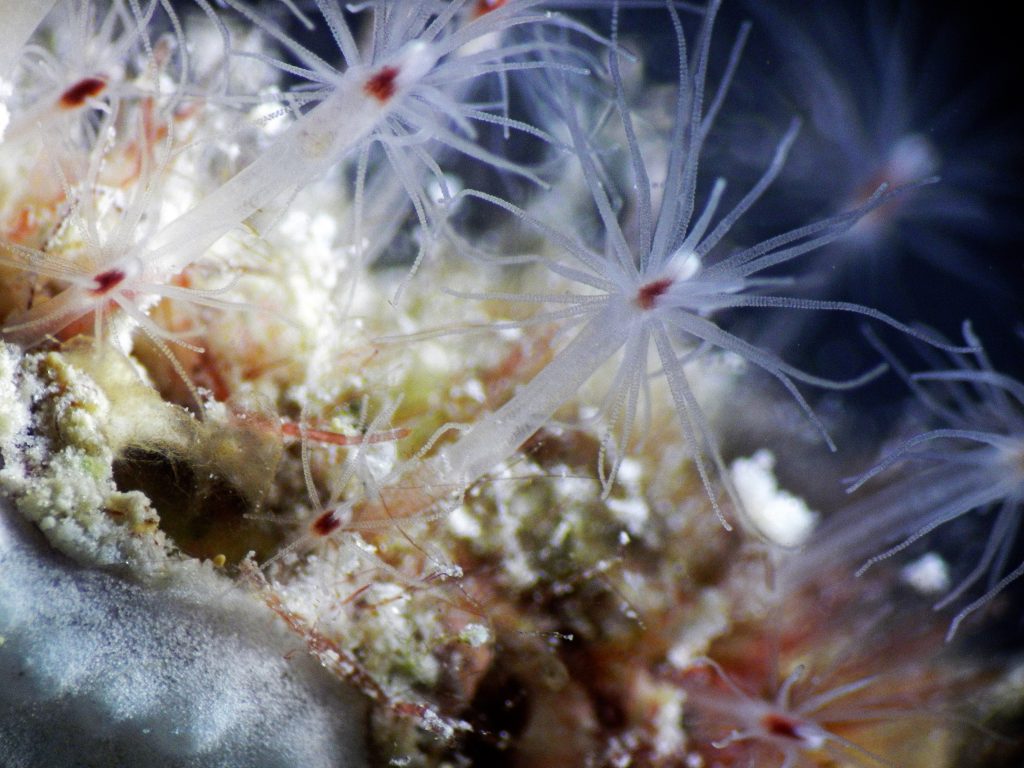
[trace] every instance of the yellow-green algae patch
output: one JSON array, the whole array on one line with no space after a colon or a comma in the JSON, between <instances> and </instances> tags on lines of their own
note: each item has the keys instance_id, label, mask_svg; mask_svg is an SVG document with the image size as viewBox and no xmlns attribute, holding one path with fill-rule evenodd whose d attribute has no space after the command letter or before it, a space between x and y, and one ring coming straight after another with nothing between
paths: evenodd
<instances>
[{"instance_id":1,"label":"yellow-green algae patch","mask_svg":"<svg viewBox=\"0 0 1024 768\"><path fill-rule=\"evenodd\" d=\"M111 400L97 383L59 351L24 354L8 344L0 352L0 410L5 414L2 446L4 466L0 474L0 487L15 503L21 513L38 524L54 546L79 560L99 564L130 564L141 572L160 567L169 552L168 542L158 529L159 518L143 494L119 491L113 481L111 469L115 453L110 431Z\"/></svg>"},{"instance_id":2,"label":"yellow-green algae patch","mask_svg":"<svg viewBox=\"0 0 1024 768\"><path fill-rule=\"evenodd\" d=\"M162 568L167 557L178 552L210 560L221 554L238 561L251 549L270 551L279 544L279 534L259 526L226 525L225 514L243 522L245 513L258 509L272 482L283 448L276 422L211 403L201 421L184 408L164 401L129 357L82 342L63 350L25 354L6 344L0 357L1 436L4 461L0 486L25 516L37 523L56 547L85 563L128 565L139 574ZM235 499L235 509L225 511L225 500Z\"/></svg>"}]
</instances>

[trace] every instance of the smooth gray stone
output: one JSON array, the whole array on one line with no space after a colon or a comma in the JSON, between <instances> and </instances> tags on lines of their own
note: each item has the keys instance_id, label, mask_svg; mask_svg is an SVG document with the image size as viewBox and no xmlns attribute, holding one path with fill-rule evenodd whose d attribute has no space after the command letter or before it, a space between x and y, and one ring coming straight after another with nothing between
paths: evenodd
<instances>
[{"instance_id":1,"label":"smooth gray stone","mask_svg":"<svg viewBox=\"0 0 1024 768\"><path fill-rule=\"evenodd\" d=\"M366 707L362 697L332 678L305 654L300 640L286 636L251 599L237 594L205 594L173 583L166 588L144 587L111 573L84 568L52 550L38 531L10 510L8 501L0 501L0 767L17 768L60 766L128 766L351 767L367 765L365 742Z\"/></svg>"}]
</instances>

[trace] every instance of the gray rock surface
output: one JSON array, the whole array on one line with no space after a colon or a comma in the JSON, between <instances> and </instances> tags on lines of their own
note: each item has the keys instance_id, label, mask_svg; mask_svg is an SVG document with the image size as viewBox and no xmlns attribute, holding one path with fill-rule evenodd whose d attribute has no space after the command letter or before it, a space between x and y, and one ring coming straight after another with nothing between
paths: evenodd
<instances>
[{"instance_id":1,"label":"gray rock surface","mask_svg":"<svg viewBox=\"0 0 1024 768\"><path fill-rule=\"evenodd\" d=\"M326 675L305 653L299 641L285 636L261 606L229 585L220 594L211 586L227 580L197 573L169 577L165 586L139 585L108 572L84 568L51 550L37 530L20 518L0 498L0 767L33 768L44 766L290 766L343 768L367 765L364 742L365 706L358 695Z\"/></svg>"}]
</instances>

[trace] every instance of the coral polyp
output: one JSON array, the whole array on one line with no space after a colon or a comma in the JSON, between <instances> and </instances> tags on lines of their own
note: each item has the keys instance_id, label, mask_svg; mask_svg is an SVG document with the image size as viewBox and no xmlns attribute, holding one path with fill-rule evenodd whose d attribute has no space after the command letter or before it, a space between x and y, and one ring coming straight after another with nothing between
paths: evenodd
<instances>
[{"instance_id":1,"label":"coral polyp","mask_svg":"<svg viewBox=\"0 0 1024 768\"><path fill-rule=\"evenodd\" d=\"M1024 388L1019 381L994 370L985 351L951 357L952 368L911 373L881 345L934 422L934 428L913 436L892 448L876 465L850 483L849 490L858 500L834 519L832 528L821 531L811 550L815 557L832 557L845 547L847 556L863 557L858 574L913 546L934 531L968 516L991 516L991 527L976 565L935 605L939 609L953 604L984 580L985 591L956 614L948 631L951 638L963 620L995 598L1005 588L1024 573L1024 564L1014 565L1012 559L1024 504ZM866 556L865 547L870 541L893 546ZM887 475L891 482L875 489L872 497L864 487ZM965 339L980 344L968 323L963 330Z\"/></svg>"},{"instance_id":2,"label":"coral polyp","mask_svg":"<svg viewBox=\"0 0 1024 768\"><path fill-rule=\"evenodd\" d=\"M985 318L957 344L945 338L985 297L978 281L943 303L940 322L854 294L838 300L803 266L849 248L891 248L893 223L945 189L931 134L895 143L883 174L866 171L826 206L806 203L807 159L819 145L821 103L768 105L773 89L744 104L772 73L765 53L780 20L717 0L373 0L363 1L56 0L0 9L0 678L0 764L30 767L69 763L254 766L645 766L669 768L1013 765L1020 722L1019 549L1024 392ZM789 342L827 323L829 344L809 351ZM917 348L927 366L911 366L876 339ZM917 403L896 403L900 377Z\"/></svg>"}]
</instances>

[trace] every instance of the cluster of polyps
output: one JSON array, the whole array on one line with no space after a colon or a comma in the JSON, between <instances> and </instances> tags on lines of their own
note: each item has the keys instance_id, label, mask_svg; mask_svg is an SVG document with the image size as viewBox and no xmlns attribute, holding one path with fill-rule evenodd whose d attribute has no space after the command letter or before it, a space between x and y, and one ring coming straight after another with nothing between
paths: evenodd
<instances>
[{"instance_id":1,"label":"cluster of polyps","mask_svg":"<svg viewBox=\"0 0 1024 768\"><path fill-rule=\"evenodd\" d=\"M438 145L446 146L498 168L536 178L529 170L476 144L474 123L485 123L542 135L537 129L465 98L472 82L543 65L535 56L546 47L540 43L504 43L502 34L518 26L560 23L545 13L531 11L541 0L524 0L474 12L472 3L367 3L373 15L371 44L360 48L340 7L326 2L318 4L343 59L343 68L333 66L242 3L229 3L295 56L303 66L281 63L259 54L251 55L309 83L285 97L297 120L268 147L267 151L171 226L164 236L171 242L180 237L191 237L194 247L205 248L252 215L281 197L287 198L343 160L357 160L356 221L358 225L371 149L379 144L411 202L421 225L429 232L435 227L436 207L427 182L432 179L449 199L448 180L436 157Z\"/></svg>"},{"instance_id":2,"label":"cluster of polyps","mask_svg":"<svg viewBox=\"0 0 1024 768\"><path fill-rule=\"evenodd\" d=\"M3 105L11 119L0 145L0 157L34 179L49 177L59 181L29 186L8 210L0 263L23 274L48 279L31 287L26 304L6 313L4 337L30 347L61 333L64 339L90 330L101 343L112 313L137 325L173 360L164 340L189 345L150 320L146 313L163 296L205 305L226 306L213 292L185 289L171 281L197 257L154 253L151 237L160 229L164 187L174 143L182 83L169 84L174 70L183 79L189 65L180 26L170 9L166 9L173 32L154 41L150 31L160 4L155 0L144 7L115 2L101 8L88 1L57 6L48 27L55 51L33 43L24 48L19 68L8 74L19 88ZM53 3L39 3L41 18Z\"/></svg>"},{"instance_id":3,"label":"cluster of polyps","mask_svg":"<svg viewBox=\"0 0 1024 768\"><path fill-rule=\"evenodd\" d=\"M742 518L714 431L698 402L687 366L704 364L715 350L733 353L775 377L832 446L798 384L846 390L882 373L879 367L845 382L810 374L749 342L719 321L724 310L768 309L846 311L883 323L956 355L977 350L973 338L960 348L861 305L775 294L791 282L772 271L840 238L901 194L882 185L865 191L851 209L734 251L727 250L737 224L779 178L801 129L795 119L781 134L759 178L724 215L725 179L715 179L702 206L697 201L703 149L726 101L748 30L744 26L713 89L712 29L721 3L704 7L696 45L690 46L675 2L660 9L674 30L680 71L664 168L650 149L630 102L617 29L619 5L609 1L614 17L610 41L547 9L542 0L496 2L381 0L350 6L322 0L316 6L340 53L340 64L329 63L279 21L241 0L225 0L223 16L203 0L197 3L221 30L223 89L211 94L192 67L187 40L169 2L113 0L102 13L85 1L58 4L53 28L66 7L74 9L74 56L49 56L29 47L13 80L23 85L6 104L12 121L0 154L56 135L44 164L61 180L40 223L28 203L9 212L0 265L30 282L26 301L5 317L4 337L30 347L50 335L91 332L101 343L113 337L108 320L143 330L174 361L168 342L199 349L150 313L159 298L225 309L238 306L213 291L190 289L188 273L230 232L276 212L333 169L352 186L352 231L345 234L360 265L388 247L397 222L411 217L419 228L419 258L444 235L459 249L469 238L457 213L476 206L524 225L545 244L542 256L489 255L476 243L456 255L465 264L530 266L573 291L528 294L481 292L464 296L548 307L529 318L498 321L500 329L563 325L571 337L501 406L454 430L445 424L399 471L382 478L369 466L367 445L407 434L385 429L400 410L390 406L357 424L371 434L327 441L350 455L340 472L323 484L310 467L308 440L303 447L303 470L312 505L311 533L298 542L357 540L354 528L427 516L508 460L606 365L614 367L607 395L601 400L598 475L607 498L638 431L633 422L650 402L655 379L662 379L706 494L727 529L722 487ZM936 439L977 444L948 463L973 468L945 479L945 467L918 479L932 491L929 510L896 506L855 530L857 546L876 546L880 534L912 542L953 517L1001 501L1003 505L982 562L955 595L991 573L990 594L1021 572L1005 568L1019 511L1019 433L1018 392L983 363L936 375L981 390L1008 424L974 428L946 404L935 409L959 426L911 440L880 472ZM477 139L487 125L565 150L580 175L601 234L584 238L572 223L554 226L522 200L461 187L452 174L456 156L546 186L545 165L528 166ZM743 720L731 740L767 740L791 763L798 752L845 744L815 723L819 708L860 689L858 683L795 706L789 696L801 683L795 671L770 700L756 701L729 684L731 695L707 700ZM236 107L269 107L286 125L261 137L248 162L177 209L161 205L183 158L223 125L205 117ZM234 92L230 73L255 62L304 83L283 92ZM288 60L235 46L225 19L240 19L261 30ZM0 51L20 47L47 11L41 4L21 10L0 41ZM521 74L546 122L540 126L514 117L509 88ZM615 187L614 153L601 140L614 129L623 137L625 207ZM391 224L378 232L364 223L392 202ZM403 575L374 552L363 560L389 578ZM288 423L286 432L313 440L330 433ZM589 113L574 99L577 95L606 102ZM607 58L608 94L595 84ZM169 37L151 39L158 22L172 30ZM899 180L923 185L924 169ZM991 484L993 466L1013 479ZM413 501L396 509L390 499L403 494ZM909 379L922 391L927 375ZM324 504L317 487L332 488ZM970 398L953 391L957 405Z\"/></svg>"},{"instance_id":4,"label":"cluster of polyps","mask_svg":"<svg viewBox=\"0 0 1024 768\"><path fill-rule=\"evenodd\" d=\"M250 54L314 84L285 97L296 119L263 154L183 214L161 222L158 189L175 148L172 128L182 103L201 98L189 81L187 47L178 19L169 6L163 8L178 38L180 80L168 95L161 93L159 74L171 53L151 44L148 27L159 5L155 0L144 9L116 2L98 20L92 3L74 3L77 50L93 53L68 59L45 57L34 67L31 49L25 55L22 76L31 83L43 72L50 94L8 104L13 117L5 152L25 133L18 126L64 121L53 127L62 142L91 143L89 172L63 185L73 223L85 231L86 252L72 263L8 240L6 265L72 284L48 302L36 304L5 327L10 336L31 344L92 313L97 337L102 329L104 312L111 302L153 337L182 342L149 322L141 296L159 295L221 307L230 305L212 295L170 284L224 235L280 198L286 201L333 166L358 155L357 219L372 145L381 145L426 229L436 210L423 176L431 175L447 190L445 175L432 155L438 142L505 170L533 173L473 143L475 121L543 134L525 124L464 99L467 81L542 65L533 59L539 43L502 44L500 34L516 26L553 23L549 15L530 11L538 0L477 9L466 3L434 4L406 3L373 5L373 44L361 50L339 7L325 2L320 7L346 65L337 70L241 3L231 5L297 56L305 67L277 62L261 54ZM115 127L111 117L129 106L163 123L164 151L159 163L151 157L135 182L126 214L108 238L100 234L93 214L100 170L111 152ZM137 53L157 82L154 88L140 91L114 63ZM82 139L75 130L61 136L58 128L86 122L98 111L109 117ZM143 125L135 151L148 156L155 140L152 125ZM53 73L50 59L82 71ZM224 101L256 102L264 97L252 94ZM78 193L87 198L86 203L72 203ZM126 147L123 129L116 140ZM22 24L29 31L36 16Z\"/></svg>"},{"instance_id":5,"label":"cluster of polyps","mask_svg":"<svg viewBox=\"0 0 1024 768\"><path fill-rule=\"evenodd\" d=\"M717 178L702 212L695 209L699 158L736 68L746 35L746 27L736 41L723 77L705 110L705 94L712 29L720 2L708 6L696 50L688 52L680 21L672 9L681 72L661 207L654 207L655 191L625 98L617 50L611 51L610 68L615 94L613 106L626 140L637 220L627 232L594 159L601 152L592 139L593 128L581 124L565 78L556 69L545 81L563 120L605 233L597 251L571 232L554 229L519 207L492 195L467 189L458 197L478 199L507 211L548 237L563 254L541 262L558 276L580 284L587 293L496 297L562 306L525 322L544 320L582 326L555 359L497 411L480 420L453 445L442 450L429 470L440 484L463 488L513 453L619 351L623 352L603 409L608 428L603 441L599 472L607 494L632 436L633 422L650 381L647 356L653 346L668 384L682 430L710 499L723 524L729 527L717 501L707 461L725 478L724 464L714 436L690 388L683 367L714 349L732 352L771 374L788 390L834 450L834 445L795 384L799 382L836 389L854 388L881 373L881 367L848 381L833 381L807 373L720 327L710 317L723 310L742 308L780 308L852 312L875 319L944 348L958 350L874 310L857 304L769 295L766 291L787 281L758 275L827 244L844 235L863 215L888 201L893 194L882 184L861 207L776 236L724 257L714 258L718 248L740 218L756 203L780 172L800 126L795 120L782 138L762 176L729 213L715 220L726 182ZM613 454L608 470L604 464L608 452ZM727 480L723 483L738 507Z\"/></svg>"},{"instance_id":6,"label":"cluster of polyps","mask_svg":"<svg viewBox=\"0 0 1024 768\"><path fill-rule=\"evenodd\" d=\"M646 356L653 345L707 493L724 524L706 458L724 475L724 465L713 434L690 389L682 367L716 348L736 353L777 377L824 434L795 381L842 389L860 384L879 371L839 383L803 372L716 325L709 317L724 309L770 307L853 311L927 338L883 314L860 305L765 295L779 280L757 276L832 241L889 198L883 186L860 208L777 236L723 258L713 256L724 237L778 176L799 128L795 121L781 140L764 174L727 215L714 221L726 182L718 178L702 212L695 211L699 159L738 64L747 29L738 38L718 88L705 109L711 33L719 2L707 7L698 46L689 54L675 7L667 7L675 28L681 73L662 200L655 211L650 177L625 97L616 40L611 45L612 104L626 138L638 223L627 236L594 158L600 151L572 105L570 76L584 75L589 57L563 41L554 43L541 34L510 42L504 37L511 29L555 27L562 33L581 31L576 23L539 11L540 0L500 4L368 4L372 16L371 43L360 47L341 8L328 2L318 5L345 64L337 69L241 1L229 4L300 60L301 67L256 53L239 53L309 81L283 98L295 118L254 161L169 223L145 215L156 173L146 173L111 247L99 241L93 224L88 256L77 265L55 265L40 251L10 244L8 265L76 283L6 327L9 333L31 329L49 334L92 312L98 336L106 306L112 302L153 337L171 338L148 320L137 296L161 295L229 307L212 296L167 285L230 231L274 203L285 202L333 165L353 161L357 230L373 146L380 146L411 202L428 243L441 213L426 183L435 182L447 204L463 198L481 200L511 212L549 238L574 264L553 259L547 267L593 292L580 296L532 296L525 299L567 305L541 318L583 325L575 338L511 400L442 451L429 469L439 486L466 487L509 456L609 359L624 350L604 411L610 425L602 448L601 479L607 493L632 435L632 425L649 378ZM521 207L484 192L468 190L453 195L436 147L449 147L492 166L540 181L534 172L474 143L474 123L488 123L552 141L547 133L506 115L507 99L496 110L469 100L467 82L495 77L505 88L507 73L533 69L560 113L604 229L603 253L530 217ZM128 42L114 48L141 48L153 70L160 66L146 29L157 6L129 13L117 3L96 30L104 40L117 29ZM112 93L94 107L116 112L125 94L91 71L63 94L89 92L80 103ZM169 127L178 104L192 95L187 82L188 56L180 56L181 83L163 109ZM92 150L94 167L106 156L104 138ZM249 93L233 100L255 102L262 96ZM169 8L165 9L180 37L180 26ZM614 453L610 469L605 469L605 453ZM135 231L145 221L145 237Z\"/></svg>"}]
</instances>

